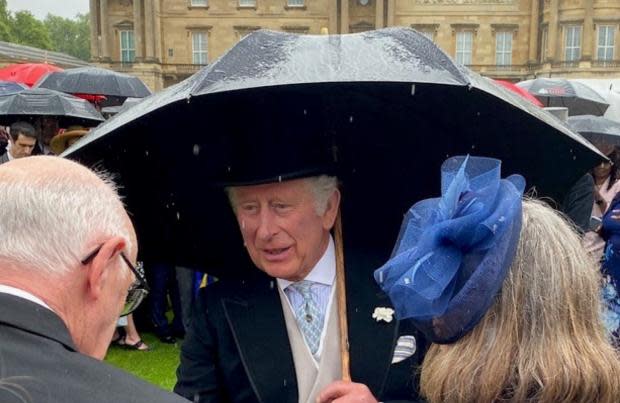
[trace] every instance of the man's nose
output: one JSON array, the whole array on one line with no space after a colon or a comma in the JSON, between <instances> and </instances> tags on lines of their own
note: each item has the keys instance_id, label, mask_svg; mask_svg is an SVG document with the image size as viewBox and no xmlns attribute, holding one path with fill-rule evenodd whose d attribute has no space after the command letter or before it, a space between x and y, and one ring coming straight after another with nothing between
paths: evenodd
<instances>
[{"instance_id":1,"label":"man's nose","mask_svg":"<svg viewBox=\"0 0 620 403\"><path fill-rule=\"evenodd\" d=\"M263 209L259 216L259 223L257 233L260 238L264 240L267 240L274 236L278 231L276 222L273 213L268 209Z\"/></svg>"}]
</instances>

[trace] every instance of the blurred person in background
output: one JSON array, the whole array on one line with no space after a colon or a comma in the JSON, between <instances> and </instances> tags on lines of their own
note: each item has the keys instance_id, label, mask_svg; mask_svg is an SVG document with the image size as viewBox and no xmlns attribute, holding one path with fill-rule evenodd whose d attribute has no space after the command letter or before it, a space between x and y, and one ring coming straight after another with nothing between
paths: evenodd
<instances>
[{"instance_id":1,"label":"blurred person in background","mask_svg":"<svg viewBox=\"0 0 620 403\"><path fill-rule=\"evenodd\" d=\"M0 156L0 164L16 159L30 156L32 153L37 141L37 137L35 129L32 125L26 122L20 121L12 124L9 129L9 142L6 152Z\"/></svg>"}]
</instances>

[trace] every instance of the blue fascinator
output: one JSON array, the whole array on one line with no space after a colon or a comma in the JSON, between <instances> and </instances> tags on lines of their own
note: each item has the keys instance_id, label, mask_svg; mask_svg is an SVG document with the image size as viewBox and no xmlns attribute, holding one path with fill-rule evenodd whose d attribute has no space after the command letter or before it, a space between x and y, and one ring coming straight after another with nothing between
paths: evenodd
<instances>
[{"instance_id":1,"label":"blue fascinator","mask_svg":"<svg viewBox=\"0 0 620 403\"><path fill-rule=\"evenodd\" d=\"M445 344L454 342L471 330L480 320L489 308L500 289L515 255L520 233L522 217L522 197L525 186L525 179L517 174L501 180L500 171L501 160L468 156L450 158L443 163L441 170L442 197L417 202L406 214L391 258L375 272L375 280L389 296L399 319L410 319L432 342Z\"/></svg>"}]
</instances>

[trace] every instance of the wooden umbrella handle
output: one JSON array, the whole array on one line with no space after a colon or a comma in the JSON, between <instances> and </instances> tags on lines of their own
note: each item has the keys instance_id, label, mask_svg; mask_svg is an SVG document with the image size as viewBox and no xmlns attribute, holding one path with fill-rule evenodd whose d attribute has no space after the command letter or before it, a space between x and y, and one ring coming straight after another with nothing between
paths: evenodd
<instances>
[{"instance_id":1,"label":"wooden umbrella handle","mask_svg":"<svg viewBox=\"0 0 620 403\"><path fill-rule=\"evenodd\" d=\"M342 379L345 381L351 381L350 370L348 331L346 296L346 289L344 263L344 249L342 231L341 213L339 209L337 216L334 229L335 233L336 269L336 280L338 303L338 312L340 336L341 363L342 373Z\"/></svg>"}]
</instances>

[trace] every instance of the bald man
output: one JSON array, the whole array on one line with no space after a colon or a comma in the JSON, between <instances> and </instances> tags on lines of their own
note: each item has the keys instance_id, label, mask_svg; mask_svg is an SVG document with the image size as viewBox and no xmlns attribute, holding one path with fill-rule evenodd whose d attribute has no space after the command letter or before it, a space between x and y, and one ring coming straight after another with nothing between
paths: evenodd
<instances>
[{"instance_id":1,"label":"bald man","mask_svg":"<svg viewBox=\"0 0 620 403\"><path fill-rule=\"evenodd\" d=\"M9 161L0 167L0 401L47 402L185 402L181 398L157 388L100 361L105 355L119 315L131 313L146 293L147 288L141 272L133 266L138 251L134 229L113 186L82 166L62 158L42 156Z\"/></svg>"}]
</instances>

